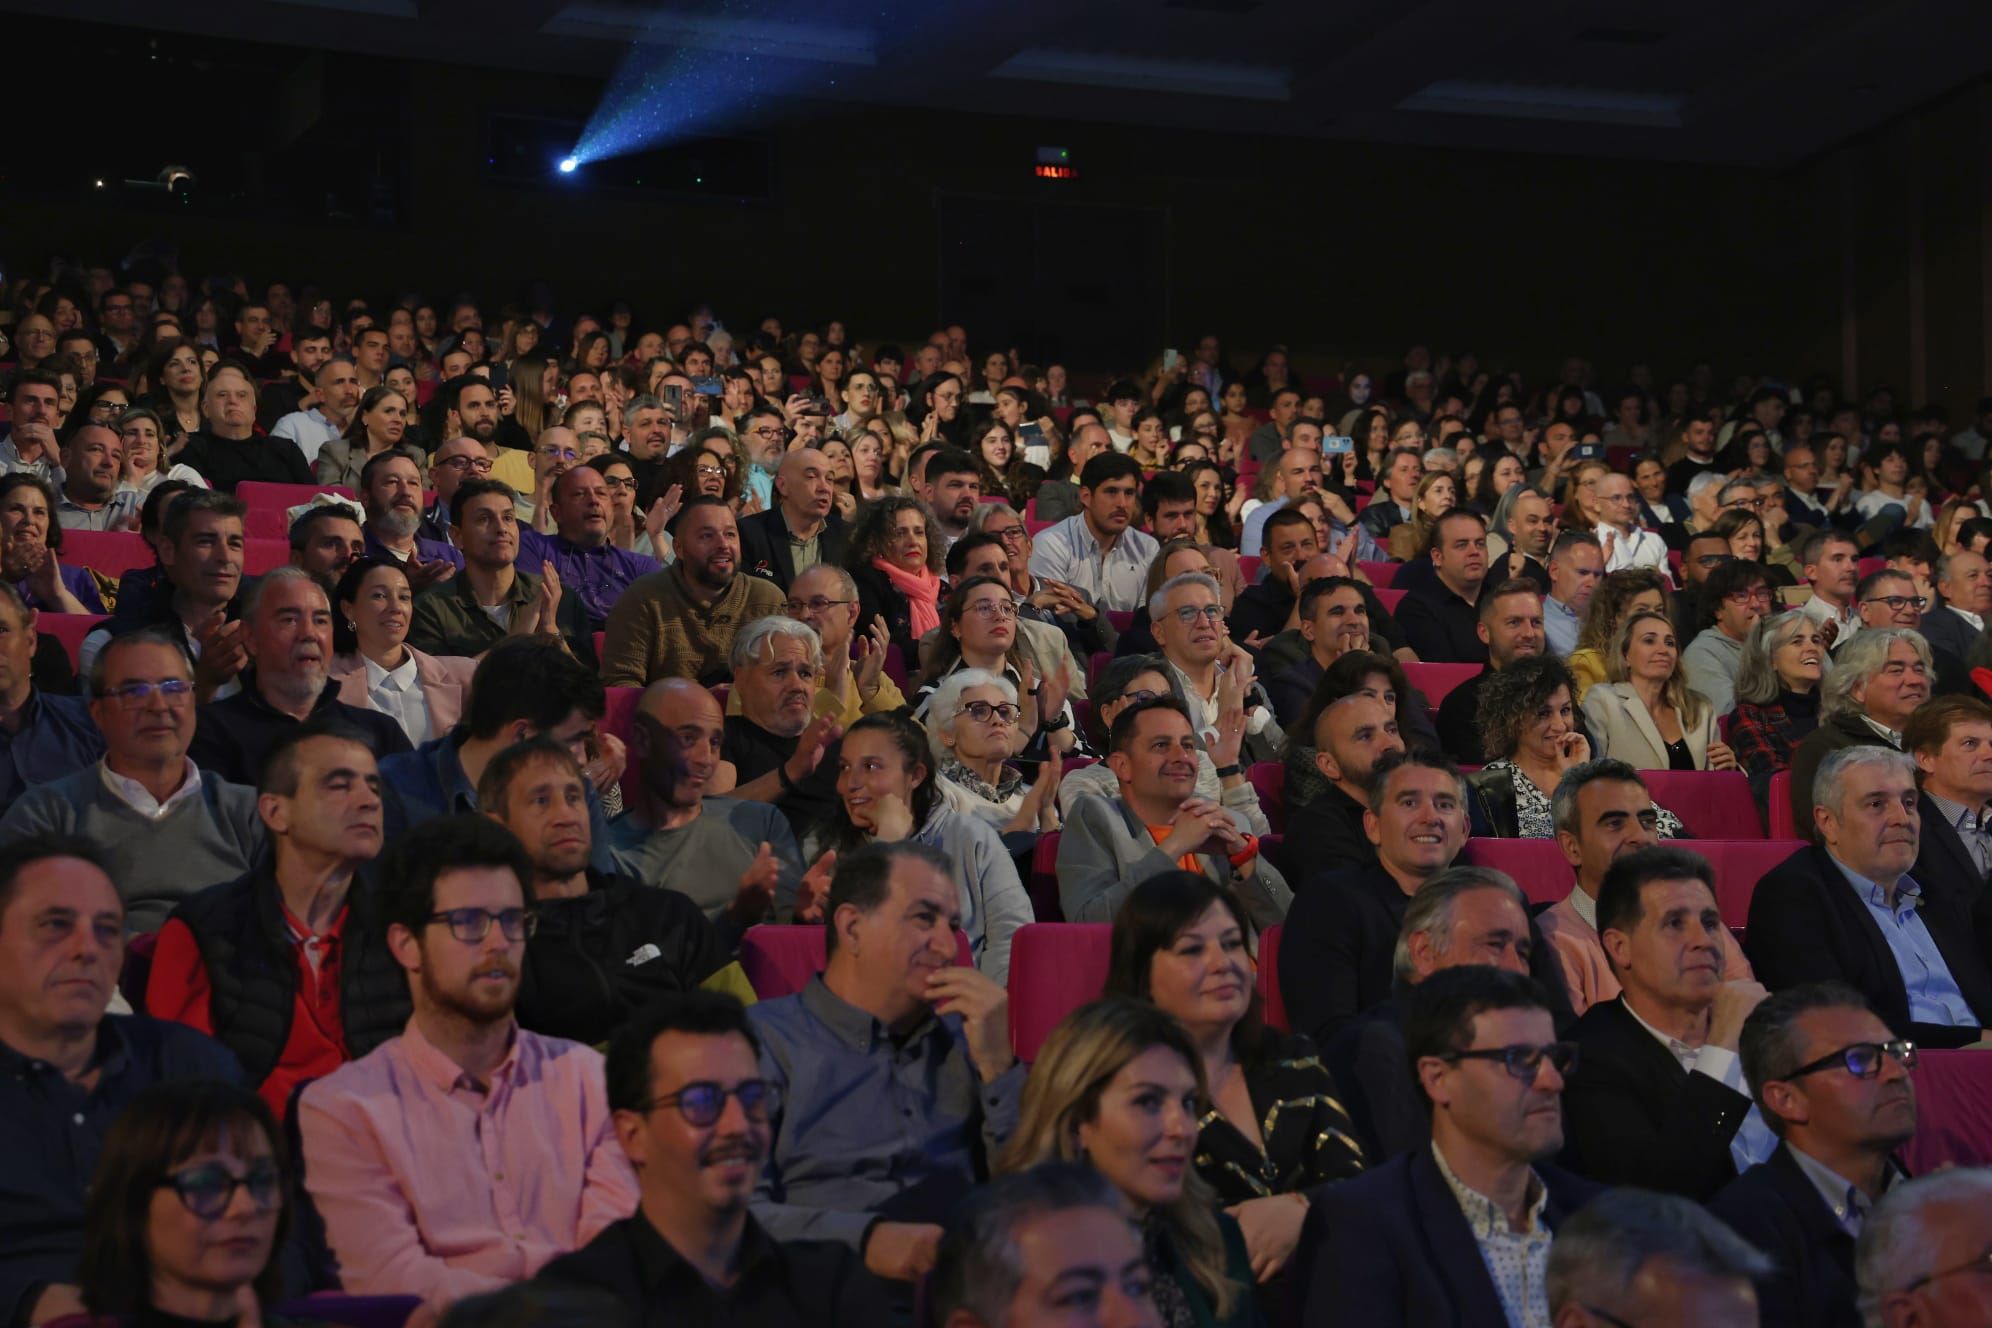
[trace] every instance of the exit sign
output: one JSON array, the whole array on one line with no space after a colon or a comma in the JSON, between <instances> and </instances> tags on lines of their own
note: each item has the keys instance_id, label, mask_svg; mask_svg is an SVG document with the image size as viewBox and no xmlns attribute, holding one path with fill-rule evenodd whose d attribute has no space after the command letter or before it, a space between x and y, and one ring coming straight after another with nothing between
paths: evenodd
<instances>
[{"instance_id":1,"label":"exit sign","mask_svg":"<svg viewBox=\"0 0 1992 1328\"><path fill-rule=\"evenodd\" d=\"M1072 180L1079 177L1069 149L1057 146L1038 146L1033 171L1035 178L1050 180Z\"/></svg>"}]
</instances>

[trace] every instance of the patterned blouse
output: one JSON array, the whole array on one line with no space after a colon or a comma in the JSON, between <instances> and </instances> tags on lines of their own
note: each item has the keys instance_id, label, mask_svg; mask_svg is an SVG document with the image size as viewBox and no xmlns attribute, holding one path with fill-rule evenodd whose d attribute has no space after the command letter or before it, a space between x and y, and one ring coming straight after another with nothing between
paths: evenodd
<instances>
[{"instance_id":1,"label":"patterned blouse","mask_svg":"<svg viewBox=\"0 0 1992 1328\"><path fill-rule=\"evenodd\" d=\"M1508 772L1516 793L1517 838L1555 838L1551 798L1542 792L1526 774L1507 757L1487 763L1484 769L1489 771L1502 770ZM1657 836L1663 839L1680 838L1685 827L1676 815L1655 803L1654 807L1658 817Z\"/></svg>"},{"instance_id":2,"label":"patterned blouse","mask_svg":"<svg viewBox=\"0 0 1992 1328\"><path fill-rule=\"evenodd\" d=\"M1215 1188L1222 1205L1299 1191L1355 1175L1364 1170L1365 1158L1331 1076L1306 1036L1267 1034L1273 1041L1262 1061L1245 1069L1245 1080L1265 1150L1261 1151L1214 1107L1202 1117L1195 1161L1200 1174Z\"/></svg>"}]
</instances>

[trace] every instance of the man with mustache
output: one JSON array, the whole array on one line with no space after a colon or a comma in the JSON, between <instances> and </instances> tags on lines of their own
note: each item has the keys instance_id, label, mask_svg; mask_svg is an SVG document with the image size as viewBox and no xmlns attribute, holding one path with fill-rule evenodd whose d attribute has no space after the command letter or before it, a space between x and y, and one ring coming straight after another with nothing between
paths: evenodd
<instances>
[{"instance_id":1,"label":"man with mustache","mask_svg":"<svg viewBox=\"0 0 1992 1328\"><path fill-rule=\"evenodd\" d=\"M327 672L332 656L332 609L324 587L304 569L285 565L263 576L245 596L244 627L249 666L243 672L240 692L201 707L189 754L199 768L235 783L256 786L265 758L283 735L314 719L335 720L357 731L376 758L411 750L401 724L388 714L352 706L337 700L341 684Z\"/></svg>"},{"instance_id":2,"label":"man with mustache","mask_svg":"<svg viewBox=\"0 0 1992 1328\"><path fill-rule=\"evenodd\" d=\"M1768 1162L1749 1170L1718 1194L1709 1207L1740 1235L1774 1258L1776 1271L1756 1282L1765 1324L1860 1328L1854 1262L1855 1247L1868 1212L1905 1174L1892 1156L1914 1136L1917 1125L1913 1045L1899 1041L1856 992L1835 982L1794 986L1762 1002L1745 1023L1740 1044L1744 1070L1764 1118L1781 1140Z\"/></svg>"},{"instance_id":3,"label":"man with mustache","mask_svg":"<svg viewBox=\"0 0 1992 1328\"><path fill-rule=\"evenodd\" d=\"M364 527L366 556L391 559L406 568L412 588L417 594L454 576L464 568L464 555L450 544L421 537L418 533L423 521L422 469L413 450L397 447L376 455L363 464L360 481L361 498L367 517Z\"/></svg>"},{"instance_id":4,"label":"man with mustache","mask_svg":"<svg viewBox=\"0 0 1992 1328\"><path fill-rule=\"evenodd\" d=\"M406 988L378 930L371 885L360 876L384 846L382 786L374 758L357 732L314 721L279 739L262 773L256 806L271 850L245 875L183 899L160 931L144 999L148 1013L207 1032L235 1053L277 1119L285 1119L296 1087L330 1072L399 1033L409 1014Z\"/></svg>"},{"instance_id":5,"label":"man with mustache","mask_svg":"<svg viewBox=\"0 0 1992 1328\"><path fill-rule=\"evenodd\" d=\"M772 1120L782 1111L781 1093L761 1074L761 1041L738 1000L720 993L693 992L659 1001L610 1043L607 1065L608 1096L617 1135L636 1172L641 1197L635 1214L607 1228L585 1247L546 1266L541 1283L600 1288L622 1304L626 1323L740 1327L869 1328L892 1318L883 1291L847 1245L823 1240L779 1241L748 1211L755 1185L773 1145Z\"/></svg>"},{"instance_id":6,"label":"man with mustache","mask_svg":"<svg viewBox=\"0 0 1992 1328\"><path fill-rule=\"evenodd\" d=\"M1838 656L1820 688L1819 725L1798 745L1791 757L1790 798L1800 834L1813 835L1813 785L1826 757L1845 748L1866 745L1902 750L1902 733L1912 715L1931 698L1935 668L1929 646L1917 632L1893 628L1861 630Z\"/></svg>"},{"instance_id":7,"label":"man with mustache","mask_svg":"<svg viewBox=\"0 0 1992 1328\"><path fill-rule=\"evenodd\" d=\"M771 581L740 573L740 540L733 510L723 499L701 496L688 499L670 528L678 558L670 567L636 579L608 611L601 674L606 686L643 686L666 677L687 677L711 686L729 679L729 652L737 632L757 619L780 612L785 596ZM561 568L562 585L569 586L567 569ZM521 531L522 560L527 532Z\"/></svg>"},{"instance_id":8,"label":"man with mustache","mask_svg":"<svg viewBox=\"0 0 1992 1328\"><path fill-rule=\"evenodd\" d=\"M71 435L63 449L64 483L59 491L53 515L62 528L98 531L122 531L127 529L142 500L136 491L119 492L124 447L117 434L102 425L86 424Z\"/></svg>"},{"instance_id":9,"label":"man with mustache","mask_svg":"<svg viewBox=\"0 0 1992 1328\"><path fill-rule=\"evenodd\" d=\"M1941 879L1923 881L1909 874L1918 857L1922 831L1914 758L1886 747L1864 745L1833 753L1818 766L1813 803L1815 841L1762 878L1751 897L1746 939L1758 975L1776 990L1802 982L1839 979L1859 992L1897 1035L1931 1047L1959 1047L1978 1041L1992 1022L1992 968L1974 940L1970 900Z\"/></svg>"},{"instance_id":10,"label":"man with mustache","mask_svg":"<svg viewBox=\"0 0 1992 1328\"><path fill-rule=\"evenodd\" d=\"M536 922L528 889L535 870L516 838L486 817L455 815L433 819L396 838L382 865L380 902L387 946L406 975L413 1011L403 1033L304 1089L296 1115L308 1187L347 1293L418 1295L436 1306L530 1276L549 1260L584 1244L635 1207L639 1195L629 1161L616 1145L604 1091L602 1057L589 1047L523 1030L513 1015L525 952Z\"/></svg>"},{"instance_id":11,"label":"man with mustache","mask_svg":"<svg viewBox=\"0 0 1992 1328\"><path fill-rule=\"evenodd\" d=\"M1742 1171L1768 1157L1776 1142L1751 1102L1737 1051L1744 1019L1768 994L1755 980L1725 980L1725 950L1734 943L1716 905L1708 862L1685 849L1656 845L1621 856L1605 873L1595 915L1600 939L1622 992L1592 1005L1573 1028L1583 1068L1565 1093L1571 1141L1565 1160L1595 1181L1666 1191L1704 1202Z\"/></svg>"}]
</instances>

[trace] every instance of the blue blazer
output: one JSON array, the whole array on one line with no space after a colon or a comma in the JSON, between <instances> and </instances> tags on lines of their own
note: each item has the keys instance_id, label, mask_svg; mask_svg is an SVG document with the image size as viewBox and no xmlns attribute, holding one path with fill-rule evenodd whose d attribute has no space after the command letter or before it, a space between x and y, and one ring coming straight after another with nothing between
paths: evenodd
<instances>
[{"instance_id":1,"label":"blue blazer","mask_svg":"<svg viewBox=\"0 0 1992 1328\"><path fill-rule=\"evenodd\" d=\"M1360 1176L1316 1189L1288 1271L1283 1323L1298 1328L1507 1328L1508 1321L1466 1218L1439 1171L1428 1141ZM1554 1166L1538 1163L1535 1170L1549 1192L1543 1218L1552 1231L1602 1189Z\"/></svg>"}]
</instances>

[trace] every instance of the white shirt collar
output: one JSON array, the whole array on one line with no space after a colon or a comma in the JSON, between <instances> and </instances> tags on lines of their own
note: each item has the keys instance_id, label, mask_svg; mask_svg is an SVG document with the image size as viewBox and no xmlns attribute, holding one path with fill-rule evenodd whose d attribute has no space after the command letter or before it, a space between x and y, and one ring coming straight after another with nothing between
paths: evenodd
<instances>
[{"instance_id":1,"label":"white shirt collar","mask_svg":"<svg viewBox=\"0 0 1992 1328\"><path fill-rule=\"evenodd\" d=\"M1620 1002L1628 1014L1650 1035L1658 1041L1689 1071L1693 1070L1703 1048L1693 1047L1655 1028L1638 1015L1631 1002L1621 995Z\"/></svg>"},{"instance_id":2,"label":"white shirt collar","mask_svg":"<svg viewBox=\"0 0 1992 1328\"><path fill-rule=\"evenodd\" d=\"M408 693L419 689L418 670L412 650L403 664L392 670L385 669L370 658L362 655L361 659L367 676L367 687L369 692L386 690L403 693Z\"/></svg>"},{"instance_id":3,"label":"white shirt collar","mask_svg":"<svg viewBox=\"0 0 1992 1328\"><path fill-rule=\"evenodd\" d=\"M99 762L100 777L106 789L140 815L155 821L162 819L181 803L198 796L202 786L201 773L191 758L184 758L184 778L180 786L161 804L140 782L113 772L106 759Z\"/></svg>"},{"instance_id":4,"label":"white shirt collar","mask_svg":"<svg viewBox=\"0 0 1992 1328\"><path fill-rule=\"evenodd\" d=\"M1597 902L1579 886L1574 885L1568 899L1572 909L1593 931L1597 931Z\"/></svg>"},{"instance_id":5,"label":"white shirt collar","mask_svg":"<svg viewBox=\"0 0 1992 1328\"><path fill-rule=\"evenodd\" d=\"M1984 631L1985 621L1982 616L1969 610L1964 609L1954 604L1949 604L1949 608L1960 617L1964 619L1975 631Z\"/></svg>"}]
</instances>

